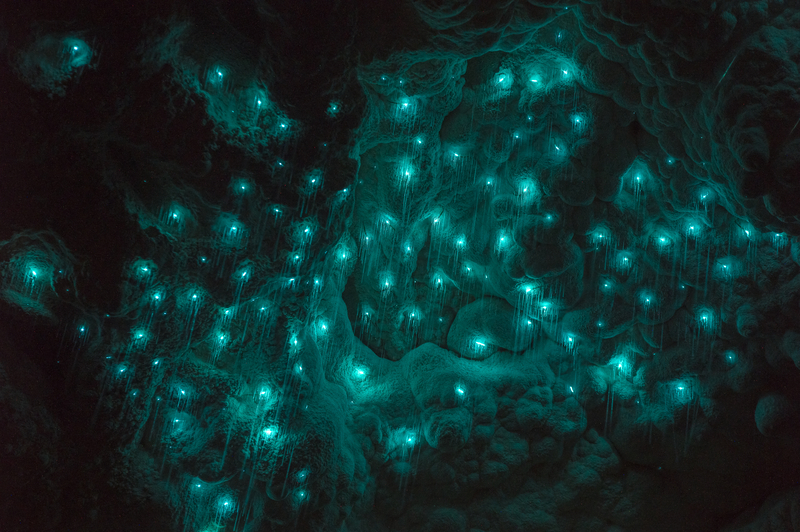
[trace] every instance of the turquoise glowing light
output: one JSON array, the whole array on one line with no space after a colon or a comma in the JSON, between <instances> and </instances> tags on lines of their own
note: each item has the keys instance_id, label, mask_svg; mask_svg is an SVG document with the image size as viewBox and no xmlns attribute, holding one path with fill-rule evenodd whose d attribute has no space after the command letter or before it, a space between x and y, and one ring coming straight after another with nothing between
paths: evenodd
<instances>
[{"instance_id":1,"label":"turquoise glowing light","mask_svg":"<svg viewBox=\"0 0 800 532\"><path fill-rule=\"evenodd\" d=\"M513 76L511 72L507 70L503 70L494 76L494 81L493 79L494 86L501 90L505 90L509 89L513 86L514 80Z\"/></svg>"},{"instance_id":2,"label":"turquoise glowing light","mask_svg":"<svg viewBox=\"0 0 800 532\"><path fill-rule=\"evenodd\" d=\"M77 68L85 66L90 63L92 56L92 51L88 44L82 40L72 37L68 37L64 39L64 44L68 51L68 65L72 68Z\"/></svg>"},{"instance_id":3,"label":"turquoise glowing light","mask_svg":"<svg viewBox=\"0 0 800 532\"><path fill-rule=\"evenodd\" d=\"M693 398L692 384L690 380L680 379L668 384L668 388L670 392L671 398L676 405L680 405L688 403Z\"/></svg>"},{"instance_id":4,"label":"turquoise glowing light","mask_svg":"<svg viewBox=\"0 0 800 532\"><path fill-rule=\"evenodd\" d=\"M518 200L524 204L531 204L540 198L540 190L536 182L531 179L523 179L517 184L518 196Z\"/></svg>"},{"instance_id":5,"label":"turquoise glowing light","mask_svg":"<svg viewBox=\"0 0 800 532\"><path fill-rule=\"evenodd\" d=\"M651 291L647 290L643 290L640 294L639 298L641 303L645 308L649 308L655 301L655 296Z\"/></svg>"},{"instance_id":6,"label":"turquoise glowing light","mask_svg":"<svg viewBox=\"0 0 800 532\"><path fill-rule=\"evenodd\" d=\"M700 328L704 330L709 331L713 330L715 324L714 319L715 319L714 314L711 310L707 309L701 309L696 316L697 321Z\"/></svg>"},{"instance_id":7,"label":"turquoise glowing light","mask_svg":"<svg viewBox=\"0 0 800 532\"><path fill-rule=\"evenodd\" d=\"M704 205L714 200L714 194L712 190L707 188L701 188L698 192L698 198L700 203Z\"/></svg>"},{"instance_id":8,"label":"turquoise glowing light","mask_svg":"<svg viewBox=\"0 0 800 532\"><path fill-rule=\"evenodd\" d=\"M615 371L621 375L628 377L632 375L633 365L629 357L625 354L620 354L612 358L609 364Z\"/></svg>"},{"instance_id":9,"label":"turquoise glowing light","mask_svg":"<svg viewBox=\"0 0 800 532\"><path fill-rule=\"evenodd\" d=\"M731 366L735 365L738 359L738 356L736 352L732 350L729 350L724 353L724 357L727 364Z\"/></svg>"},{"instance_id":10,"label":"turquoise glowing light","mask_svg":"<svg viewBox=\"0 0 800 532\"><path fill-rule=\"evenodd\" d=\"M784 233L772 233L771 237L771 241L776 250L780 251L784 249L788 244L788 236Z\"/></svg>"},{"instance_id":11,"label":"turquoise glowing light","mask_svg":"<svg viewBox=\"0 0 800 532\"><path fill-rule=\"evenodd\" d=\"M398 165L396 173L398 180L401 185L405 185L411 183L415 175L415 169L412 164L410 160L405 160Z\"/></svg>"},{"instance_id":12,"label":"turquoise glowing light","mask_svg":"<svg viewBox=\"0 0 800 532\"><path fill-rule=\"evenodd\" d=\"M525 296L529 297L537 293L537 287L531 284L525 284L520 286L520 290Z\"/></svg>"},{"instance_id":13,"label":"turquoise glowing light","mask_svg":"<svg viewBox=\"0 0 800 532\"><path fill-rule=\"evenodd\" d=\"M225 76L225 72L223 68L219 66L217 66L208 71L207 78L207 83L213 87L221 87L224 81Z\"/></svg>"},{"instance_id":14,"label":"turquoise glowing light","mask_svg":"<svg viewBox=\"0 0 800 532\"><path fill-rule=\"evenodd\" d=\"M389 272L385 272L380 276L379 283L379 288L384 295L388 295L392 288L394 284L394 279L393 275Z\"/></svg>"},{"instance_id":15,"label":"turquoise glowing light","mask_svg":"<svg viewBox=\"0 0 800 532\"><path fill-rule=\"evenodd\" d=\"M495 246L496 252L500 253L508 249L508 248L512 243L512 239L509 233L504 230L500 230L502 231L498 232Z\"/></svg>"},{"instance_id":16,"label":"turquoise glowing light","mask_svg":"<svg viewBox=\"0 0 800 532\"><path fill-rule=\"evenodd\" d=\"M654 242L658 250L661 251L668 249L672 243L672 241L670 237L664 233L659 233L654 236Z\"/></svg>"},{"instance_id":17,"label":"turquoise glowing light","mask_svg":"<svg viewBox=\"0 0 800 532\"><path fill-rule=\"evenodd\" d=\"M594 229L590 234L590 242L595 245L611 245L611 232L606 228L601 226Z\"/></svg>"},{"instance_id":18,"label":"turquoise glowing light","mask_svg":"<svg viewBox=\"0 0 800 532\"><path fill-rule=\"evenodd\" d=\"M600 291L606 293L614 293L615 283L614 279L610 278L606 278L600 281Z\"/></svg>"},{"instance_id":19,"label":"turquoise glowing light","mask_svg":"<svg viewBox=\"0 0 800 532\"><path fill-rule=\"evenodd\" d=\"M587 117L581 114L572 114L571 120L574 132L578 134L582 134L587 130L589 121Z\"/></svg>"}]
</instances>

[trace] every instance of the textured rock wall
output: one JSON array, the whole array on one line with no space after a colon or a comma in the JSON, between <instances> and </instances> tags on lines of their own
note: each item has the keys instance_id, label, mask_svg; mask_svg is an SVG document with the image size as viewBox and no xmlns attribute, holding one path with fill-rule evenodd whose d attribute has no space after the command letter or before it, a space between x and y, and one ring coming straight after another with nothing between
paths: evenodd
<instances>
[{"instance_id":1,"label":"textured rock wall","mask_svg":"<svg viewBox=\"0 0 800 532\"><path fill-rule=\"evenodd\" d=\"M358 2L149 3L73 11L18 5L4 26L6 120L18 133L6 144L0 264L6 341L0 374L3 467L5 478L22 479L29 469L45 481L19 487L29 503L0 506L8 530L173 528L189 530L300 530L506 532L529 530L792 530L798 463L798 212L795 178L800 107L797 56L799 13L793 2L651 2L404 2L392 7ZM37 372L56 392L40 401L24 376ZM69 479L87 488L71 493Z\"/></svg>"}]
</instances>

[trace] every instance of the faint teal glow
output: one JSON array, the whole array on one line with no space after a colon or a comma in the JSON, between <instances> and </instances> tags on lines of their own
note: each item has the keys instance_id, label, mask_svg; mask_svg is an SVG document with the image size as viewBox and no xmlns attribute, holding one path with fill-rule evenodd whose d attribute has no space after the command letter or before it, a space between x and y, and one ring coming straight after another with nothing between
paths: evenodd
<instances>
[{"instance_id":1,"label":"faint teal glow","mask_svg":"<svg viewBox=\"0 0 800 532\"><path fill-rule=\"evenodd\" d=\"M653 292L649 290L641 290L639 297L641 304L645 309L649 309L655 302L655 296Z\"/></svg>"},{"instance_id":2,"label":"faint teal glow","mask_svg":"<svg viewBox=\"0 0 800 532\"><path fill-rule=\"evenodd\" d=\"M527 282L519 287L520 292L527 297L530 297L538 293L538 291L536 286Z\"/></svg>"},{"instance_id":3,"label":"faint teal glow","mask_svg":"<svg viewBox=\"0 0 800 532\"><path fill-rule=\"evenodd\" d=\"M702 233L702 226L700 222L696 220L690 220L686 223L685 230L687 237L694 238L699 238Z\"/></svg>"},{"instance_id":4,"label":"faint teal glow","mask_svg":"<svg viewBox=\"0 0 800 532\"><path fill-rule=\"evenodd\" d=\"M738 356L736 352L732 350L727 350L729 351L725 351L724 356L726 363L731 366L735 365L738 359Z\"/></svg>"},{"instance_id":5,"label":"faint teal glow","mask_svg":"<svg viewBox=\"0 0 800 532\"><path fill-rule=\"evenodd\" d=\"M666 234L662 232L663 233L657 233L653 238L654 243L658 251L664 252L668 250L672 243L672 239Z\"/></svg>"},{"instance_id":6,"label":"faint teal glow","mask_svg":"<svg viewBox=\"0 0 800 532\"><path fill-rule=\"evenodd\" d=\"M631 377L633 370L632 355L626 352L622 352L614 356L608 364L620 375L627 377Z\"/></svg>"},{"instance_id":7,"label":"faint teal glow","mask_svg":"<svg viewBox=\"0 0 800 532\"><path fill-rule=\"evenodd\" d=\"M229 189L233 195L238 196L242 196L247 194L251 192L253 188L253 184L250 179L243 177L238 177L233 179L232 179L230 184Z\"/></svg>"},{"instance_id":8,"label":"faint teal glow","mask_svg":"<svg viewBox=\"0 0 800 532\"><path fill-rule=\"evenodd\" d=\"M215 66L209 70L206 79L208 86L215 88L219 88L223 87L226 75L225 70L220 66Z\"/></svg>"},{"instance_id":9,"label":"faint teal glow","mask_svg":"<svg viewBox=\"0 0 800 532\"><path fill-rule=\"evenodd\" d=\"M133 345L140 347L146 345L149 339L149 332L145 329L139 328L131 331Z\"/></svg>"},{"instance_id":10,"label":"faint teal glow","mask_svg":"<svg viewBox=\"0 0 800 532\"><path fill-rule=\"evenodd\" d=\"M587 116L579 113L574 113L571 118L573 132L577 134L581 135L587 131L589 124L589 120Z\"/></svg>"},{"instance_id":11,"label":"faint teal glow","mask_svg":"<svg viewBox=\"0 0 800 532\"><path fill-rule=\"evenodd\" d=\"M611 246L611 233L609 229L603 226L599 226L593 230L590 234L590 242L595 245Z\"/></svg>"},{"instance_id":12,"label":"faint teal glow","mask_svg":"<svg viewBox=\"0 0 800 532\"><path fill-rule=\"evenodd\" d=\"M387 297L391 292L394 285L394 275L390 272L383 272L379 277L379 289L381 292L382 297Z\"/></svg>"},{"instance_id":13,"label":"faint teal glow","mask_svg":"<svg viewBox=\"0 0 800 532\"><path fill-rule=\"evenodd\" d=\"M777 251L781 251L787 247L789 241L788 236L784 233L771 233L771 242L773 246Z\"/></svg>"},{"instance_id":14,"label":"faint teal glow","mask_svg":"<svg viewBox=\"0 0 800 532\"><path fill-rule=\"evenodd\" d=\"M614 294L615 284L615 280L609 277L601 280L599 288L601 292L608 294Z\"/></svg>"},{"instance_id":15,"label":"faint teal glow","mask_svg":"<svg viewBox=\"0 0 800 532\"><path fill-rule=\"evenodd\" d=\"M564 339L564 343L565 347L569 350L575 347L576 345L576 341L575 337L571 334L566 334Z\"/></svg>"},{"instance_id":16,"label":"faint teal glow","mask_svg":"<svg viewBox=\"0 0 800 532\"><path fill-rule=\"evenodd\" d=\"M706 205L709 203L714 201L715 195L713 191L708 188L704 187L698 190L697 195L699 201L702 205Z\"/></svg>"},{"instance_id":17,"label":"faint teal glow","mask_svg":"<svg viewBox=\"0 0 800 532\"><path fill-rule=\"evenodd\" d=\"M713 312L709 309L700 309L696 315L696 318L700 329L709 332L713 331L715 324L715 317Z\"/></svg>"},{"instance_id":18,"label":"faint teal glow","mask_svg":"<svg viewBox=\"0 0 800 532\"><path fill-rule=\"evenodd\" d=\"M518 197L518 201L526 205L532 204L541 198L541 191L536 181L530 178L526 178L519 181L517 185Z\"/></svg>"},{"instance_id":19,"label":"faint teal glow","mask_svg":"<svg viewBox=\"0 0 800 532\"><path fill-rule=\"evenodd\" d=\"M63 42L67 52L67 66L70 68L79 68L88 65L91 61L93 53L88 44L83 40L73 37L66 37Z\"/></svg>"},{"instance_id":20,"label":"faint teal glow","mask_svg":"<svg viewBox=\"0 0 800 532\"><path fill-rule=\"evenodd\" d=\"M493 81L494 86L498 89L504 91L508 90L513 86L514 80L513 75L510 70L503 69L498 73L494 76Z\"/></svg>"},{"instance_id":21,"label":"faint teal glow","mask_svg":"<svg viewBox=\"0 0 800 532\"><path fill-rule=\"evenodd\" d=\"M693 383L688 379L680 379L667 384L668 394L669 392L669 398L674 406L680 406L689 403L693 397Z\"/></svg>"},{"instance_id":22,"label":"faint teal glow","mask_svg":"<svg viewBox=\"0 0 800 532\"><path fill-rule=\"evenodd\" d=\"M614 262L614 266L616 270L622 273L626 273L633 267L634 263L634 259L633 255L629 252L625 251L620 251L616 254Z\"/></svg>"},{"instance_id":23,"label":"faint teal glow","mask_svg":"<svg viewBox=\"0 0 800 532\"><path fill-rule=\"evenodd\" d=\"M341 104L338 100L330 101L327 111L327 115L330 117L336 117L340 113L341 109Z\"/></svg>"}]
</instances>

